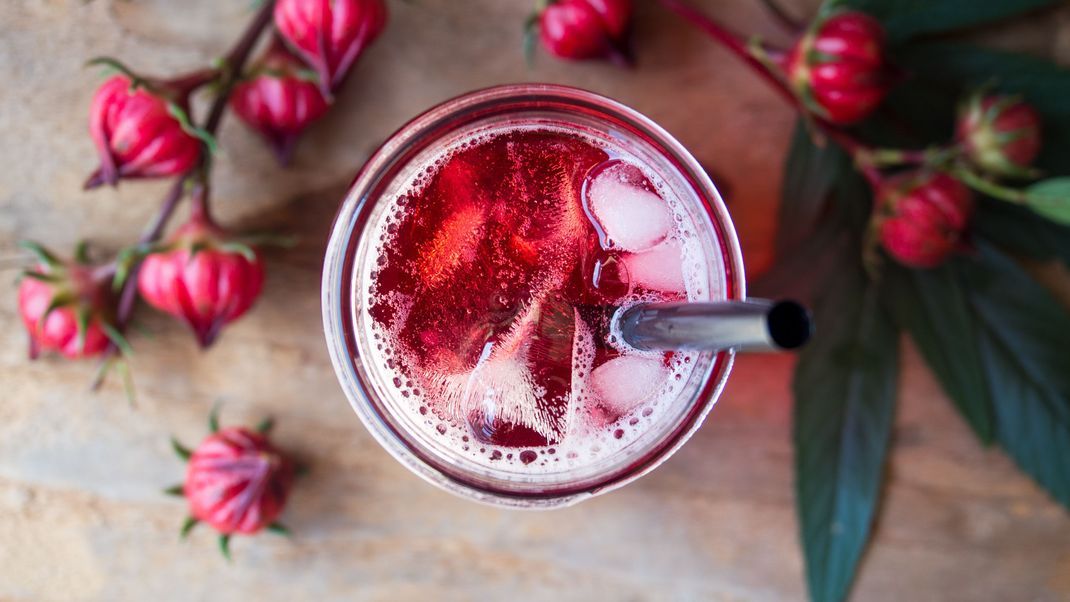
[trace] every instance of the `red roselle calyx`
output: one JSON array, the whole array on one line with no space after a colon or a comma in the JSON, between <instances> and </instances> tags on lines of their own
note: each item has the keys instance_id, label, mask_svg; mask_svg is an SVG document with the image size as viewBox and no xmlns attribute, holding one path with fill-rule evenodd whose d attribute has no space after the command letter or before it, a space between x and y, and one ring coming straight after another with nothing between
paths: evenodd
<instances>
[{"instance_id":1,"label":"red roselle calyx","mask_svg":"<svg viewBox=\"0 0 1070 602\"><path fill-rule=\"evenodd\" d=\"M597 59L608 59L619 64L628 65L632 62L628 38L631 26L632 8L631 0L552 0L530 22L529 28L537 25L540 40L547 51L560 58L574 60Z\"/></svg>"},{"instance_id":2,"label":"red roselle calyx","mask_svg":"<svg viewBox=\"0 0 1070 602\"><path fill-rule=\"evenodd\" d=\"M970 161L978 167L996 176L1017 177L1033 177L1037 173L1029 167L1039 154L1042 140L1040 116L1033 107L1017 96L989 95L978 93L971 96L960 108L957 126L957 138Z\"/></svg>"},{"instance_id":3,"label":"red roselle calyx","mask_svg":"<svg viewBox=\"0 0 1070 602\"><path fill-rule=\"evenodd\" d=\"M34 243L23 243L23 246L34 252L38 259L38 265L24 273L19 287L18 300L19 313L29 336L30 357L35 358L42 351L54 351L72 359L101 355L107 348L110 340L108 330L114 338L120 336L111 326L112 306L109 292L110 272L88 264L83 255L74 261L61 261L45 249Z\"/></svg>"},{"instance_id":4,"label":"red roselle calyx","mask_svg":"<svg viewBox=\"0 0 1070 602\"><path fill-rule=\"evenodd\" d=\"M156 308L185 320L194 332L201 347L207 347L216 339L224 325L242 316L253 304L261 292L264 278L262 259L256 251L234 239L202 214L195 212L191 220L177 230L163 249L145 257L138 274L138 288L143 299Z\"/></svg>"},{"instance_id":5,"label":"red roselle calyx","mask_svg":"<svg viewBox=\"0 0 1070 602\"><path fill-rule=\"evenodd\" d=\"M326 97L338 88L363 50L375 40L385 27L387 19L387 9L383 0L280 0L275 4L274 17L276 28L291 48L301 56L317 73L321 89Z\"/></svg>"},{"instance_id":6,"label":"red roselle calyx","mask_svg":"<svg viewBox=\"0 0 1070 602\"><path fill-rule=\"evenodd\" d=\"M304 129L327 112L328 104L316 84L304 72L304 65L277 40L252 69L247 79L234 88L230 102L235 113L247 124L262 135L271 146L281 164L288 164L297 140Z\"/></svg>"},{"instance_id":7,"label":"red roselle calyx","mask_svg":"<svg viewBox=\"0 0 1070 602\"><path fill-rule=\"evenodd\" d=\"M787 58L786 69L789 82L808 110L831 123L845 125L858 122L870 115L880 104L889 90L889 74L885 53L884 29L877 20L863 13L854 11L841 11L814 23L808 32L800 38Z\"/></svg>"},{"instance_id":8,"label":"red roselle calyx","mask_svg":"<svg viewBox=\"0 0 1070 602\"><path fill-rule=\"evenodd\" d=\"M124 75L116 75L107 80L97 91L93 99L90 112L90 132L98 151L101 164L84 185L88 189L104 184L115 185L120 179L166 177L183 173L195 166L201 156L202 142L184 128L178 116L186 112L186 100L182 95L189 91L176 90L178 98L170 99L160 90L151 90L143 85L132 88L131 79Z\"/></svg>"},{"instance_id":9,"label":"red roselle calyx","mask_svg":"<svg viewBox=\"0 0 1070 602\"><path fill-rule=\"evenodd\" d=\"M919 268L933 268L943 263L950 254L962 247L968 223L973 211L972 194L966 186L949 175L941 172L918 171L893 176L879 185L877 192L877 208L875 223L881 244L890 256L903 265Z\"/></svg>"},{"instance_id":10,"label":"red roselle calyx","mask_svg":"<svg viewBox=\"0 0 1070 602\"><path fill-rule=\"evenodd\" d=\"M219 428L214 411L210 421L212 432L192 452L173 439L174 450L188 462L184 484L169 488L168 493L185 496L190 513L182 530L183 537L197 524L203 522L219 533L221 549L229 558L229 539L234 534L252 535L266 528L284 534L289 531L276 521L284 509L295 477L295 465L269 441L267 434L271 427L271 421L265 421L256 431L240 427Z\"/></svg>"}]
</instances>

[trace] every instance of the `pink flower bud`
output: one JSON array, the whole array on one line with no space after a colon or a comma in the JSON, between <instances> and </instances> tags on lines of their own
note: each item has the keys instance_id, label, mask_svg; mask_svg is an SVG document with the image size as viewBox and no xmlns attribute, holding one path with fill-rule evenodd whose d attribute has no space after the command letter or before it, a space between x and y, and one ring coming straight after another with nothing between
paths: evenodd
<instances>
[{"instance_id":1,"label":"pink flower bud","mask_svg":"<svg viewBox=\"0 0 1070 602\"><path fill-rule=\"evenodd\" d=\"M281 164L285 165L289 162L297 140L306 127L326 113L328 105L318 87L307 78L302 76L302 63L280 44L274 44L267 53L252 70L251 77L235 87L230 101L232 109L249 126L260 133L270 144Z\"/></svg>"},{"instance_id":2,"label":"pink flower bud","mask_svg":"<svg viewBox=\"0 0 1070 602\"><path fill-rule=\"evenodd\" d=\"M1019 98L1010 96L975 94L960 109L957 131L957 138L963 146L970 161L982 169L998 176L1025 177L1032 175L1030 166L1039 154L1042 140L1040 116L1033 107Z\"/></svg>"},{"instance_id":3,"label":"pink flower bud","mask_svg":"<svg viewBox=\"0 0 1070 602\"><path fill-rule=\"evenodd\" d=\"M138 286L142 298L156 308L185 320L194 332L201 346L206 347L214 341L224 325L242 316L253 304L262 290L264 271L260 256L247 247L230 241L224 231L202 218L195 217L175 232L166 250L145 257L138 274Z\"/></svg>"},{"instance_id":4,"label":"pink flower bud","mask_svg":"<svg viewBox=\"0 0 1070 602\"><path fill-rule=\"evenodd\" d=\"M131 80L125 76L117 75L106 81L95 94L90 111L90 132L100 156L101 165L84 184L87 189L106 184L115 185L119 179L167 177L183 173L195 166L201 155L202 144L199 140L185 131L179 121L172 113L167 100L143 87L131 91Z\"/></svg>"},{"instance_id":5,"label":"pink flower bud","mask_svg":"<svg viewBox=\"0 0 1070 602\"><path fill-rule=\"evenodd\" d=\"M192 518L207 524L222 534L253 534L274 523L285 507L295 474L294 466L264 435L244 428L233 427L220 430L204 439L189 458L186 477L181 491L187 499Z\"/></svg>"},{"instance_id":6,"label":"pink flower bud","mask_svg":"<svg viewBox=\"0 0 1070 602\"><path fill-rule=\"evenodd\" d=\"M820 23L798 41L788 57L787 72L790 83L810 110L831 123L844 125L858 122L870 115L880 104L889 90L888 71L885 54L884 29L877 20L861 12L843 11L834 14Z\"/></svg>"},{"instance_id":7,"label":"pink flower bud","mask_svg":"<svg viewBox=\"0 0 1070 602\"><path fill-rule=\"evenodd\" d=\"M631 0L557 0L544 9L538 17L540 39L546 50L557 57L573 60L596 59L609 59L619 62L629 63L627 39L631 23L632 9Z\"/></svg>"},{"instance_id":8,"label":"pink flower bud","mask_svg":"<svg viewBox=\"0 0 1070 602\"><path fill-rule=\"evenodd\" d=\"M39 255L47 259L25 273L19 287L18 298L18 309L30 340L30 355L32 359L42 351L53 351L72 359L101 355L108 347L109 339L103 327L112 312L107 284L97 276L94 267L76 262L59 262L37 245Z\"/></svg>"},{"instance_id":9,"label":"pink flower bud","mask_svg":"<svg viewBox=\"0 0 1070 602\"><path fill-rule=\"evenodd\" d=\"M274 14L276 28L292 49L298 53L318 73L320 87L326 97L340 86L354 63L364 49L374 41L385 27L387 20L387 9L383 0L280 0L276 3Z\"/></svg>"},{"instance_id":10,"label":"pink flower bud","mask_svg":"<svg viewBox=\"0 0 1070 602\"><path fill-rule=\"evenodd\" d=\"M890 256L903 265L919 268L933 268L943 263L950 254L961 247L973 207L972 194L964 184L944 173L920 171L898 175L884 182L877 192L877 214L875 218L881 243Z\"/></svg>"}]
</instances>

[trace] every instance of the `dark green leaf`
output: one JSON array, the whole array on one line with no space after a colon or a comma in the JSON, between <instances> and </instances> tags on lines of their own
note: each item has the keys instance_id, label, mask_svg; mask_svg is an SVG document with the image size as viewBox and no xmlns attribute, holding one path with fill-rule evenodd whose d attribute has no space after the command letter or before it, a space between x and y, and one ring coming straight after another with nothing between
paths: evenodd
<instances>
[{"instance_id":1,"label":"dark green leaf","mask_svg":"<svg viewBox=\"0 0 1070 602\"><path fill-rule=\"evenodd\" d=\"M176 438L172 437L171 442L172 448L174 451L182 460L187 461L189 460L192 454L191 450L182 445Z\"/></svg>"},{"instance_id":2,"label":"dark green leaf","mask_svg":"<svg viewBox=\"0 0 1070 602\"><path fill-rule=\"evenodd\" d=\"M960 263L959 269L971 282L973 288L970 299L983 326L978 330L981 353L997 419L997 436L1001 444L1021 467L1065 506L1070 507L1070 355L1066 351L1066 344L1070 339L1070 314L1010 259L987 245L982 247L979 261Z\"/></svg>"},{"instance_id":3,"label":"dark green leaf","mask_svg":"<svg viewBox=\"0 0 1070 602\"><path fill-rule=\"evenodd\" d=\"M998 23L1025 12L1059 4L1061 0L848 0L842 4L867 12L880 19L886 27L891 43L899 43L918 35L944 32L965 29L989 23Z\"/></svg>"},{"instance_id":4,"label":"dark green leaf","mask_svg":"<svg viewBox=\"0 0 1070 602\"><path fill-rule=\"evenodd\" d=\"M909 333L923 356L960 412L985 445L994 440L994 419L989 390L986 383L976 333L976 319L957 274L946 266L931 270L910 270L894 264L884 266L883 296L898 324Z\"/></svg>"},{"instance_id":5,"label":"dark green leaf","mask_svg":"<svg viewBox=\"0 0 1070 602\"><path fill-rule=\"evenodd\" d=\"M1058 258L1070 265L1070 228L1056 224L1040 216L1026 208L1001 201L983 198L979 202L973 225L975 236L990 241L1014 254L1028 257L1032 259L1044 261Z\"/></svg>"},{"instance_id":6,"label":"dark green leaf","mask_svg":"<svg viewBox=\"0 0 1070 602\"><path fill-rule=\"evenodd\" d=\"M878 287L868 282L859 268L841 271L827 287L825 295L815 310L817 335L800 356L793 384L795 394L794 439L796 454L796 496L810 597L817 602L844 600L868 538L877 505L887 446L892 425L898 361L898 337L895 327L881 305Z\"/></svg>"},{"instance_id":7,"label":"dark green leaf","mask_svg":"<svg viewBox=\"0 0 1070 602\"><path fill-rule=\"evenodd\" d=\"M783 253L796 246L810 235L826 207L836 181L845 170L850 168L850 160L840 148L830 144L823 148L816 147L805 124L800 119L796 126L787 158L785 162L776 246L778 254Z\"/></svg>"},{"instance_id":8,"label":"dark green leaf","mask_svg":"<svg viewBox=\"0 0 1070 602\"><path fill-rule=\"evenodd\" d=\"M184 486L181 484L177 484L172 486L165 489L164 492L167 495L180 497L184 496Z\"/></svg>"},{"instance_id":9,"label":"dark green leaf","mask_svg":"<svg viewBox=\"0 0 1070 602\"><path fill-rule=\"evenodd\" d=\"M1030 186L1026 191L1026 204L1035 212L1051 220L1064 225L1070 225L1070 176L1045 180Z\"/></svg>"},{"instance_id":10,"label":"dark green leaf","mask_svg":"<svg viewBox=\"0 0 1070 602\"><path fill-rule=\"evenodd\" d=\"M923 85L944 94L945 105L936 109L943 111L969 91L994 82L996 92L1018 94L1035 107L1042 116L1044 137L1042 151L1037 163L1038 167L1049 174L1062 175L1070 173L1070 103L1065 101L1070 95L1070 72L1048 61L1025 55L1001 52L963 44L930 42L908 45L896 54L896 60L914 76L914 85Z\"/></svg>"},{"instance_id":11,"label":"dark green leaf","mask_svg":"<svg viewBox=\"0 0 1070 602\"><path fill-rule=\"evenodd\" d=\"M199 520L191 516L187 516L181 528L180 533L180 539L186 539L192 530L199 522Z\"/></svg>"}]
</instances>

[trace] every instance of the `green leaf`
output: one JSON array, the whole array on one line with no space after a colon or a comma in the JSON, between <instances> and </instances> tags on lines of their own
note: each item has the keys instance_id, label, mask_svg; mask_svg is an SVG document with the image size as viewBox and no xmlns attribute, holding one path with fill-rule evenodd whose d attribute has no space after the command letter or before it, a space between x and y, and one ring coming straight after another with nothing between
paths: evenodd
<instances>
[{"instance_id":1,"label":"green leaf","mask_svg":"<svg viewBox=\"0 0 1070 602\"><path fill-rule=\"evenodd\" d=\"M841 271L826 288L826 294L815 309L817 335L800 356L793 385L795 395L794 434L796 465L796 498L810 597L817 602L833 602L845 599L870 532L878 501L887 446L893 421L898 359L898 337L895 327L881 305L877 286L867 281L860 268Z\"/></svg>"},{"instance_id":2,"label":"green leaf","mask_svg":"<svg viewBox=\"0 0 1070 602\"><path fill-rule=\"evenodd\" d=\"M192 530L199 522L199 520L189 515L184 521L180 531L180 539L186 539Z\"/></svg>"},{"instance_id":3,"label":"green leaf","mask_svg":"<svg viewBox=\"0 0 1070 602\"><path fill-rule=\"evenodd\" d=\"M1012 260L988 245L982 245L978 261L961 261L959 269L970 281L972 288L970 300L980 319L979 339L981 353L997 419L997 436L1001 444L1022 468L1064 506L1070 507L1070 355L1066 351L1066 344L1070 339L1070 315L1048 292L1035 282Z\"/></svg>"},{"instance_id":4,"label":"green leaf","mask_svg":"<svg viewBox=\"0 0 1070 602\"><path fill-rule=\"evenodd\" d=\"M1036 214L1027 208L1000 201L983 198L979 201L973 224L973 231L977 237L988 240L1014 254L1041 261L1058 259L1070 265L1070 227L1061 226Z\"/></svg>"},{"instance_id":5,"label":"green leaf","mask_svg":"<svg viewBox=\"0 0 1070 602\"><path fill-rule=\"evenodd\" d=\"M1011 17L1033 10L1058 5L1061 0L847 0L841 4L870 13L882 21L892 43L900 43L918 35L940 33L970 28L990 23L1000 23Z\"/></svg>"},{"instance_id":6,"label":"green leaf","mask_svg":"<svg viewBox=\"0 0 1070 602\"><path fill-rule=\"evenodd\" d=\"M836 145L827 145L823 148L816 147L805 124L800 119L796 125L790 148L785 163L779 215L776 246L778 254L783 253L796 246L811 234L827 205L837 180L846 169L850 169L850 158Z\"/></svg>"},{"instance_id":7,"label":"green leaf","mask_svg":"<svg viewBox=\"0 0 1070 602\"><path fill-rule=\"evenodd\" d=\"M188 461L192 455L192 451L187 448L180 443L176 438L172 437L171 442L172 448L176 454L184 461Z\"/></svg>"},{"instance_id":8,"label":"green leaf","mask_svg":"<svg viewBox=\"0 0 1070 602\"><path fill-rule=\"evenodd\" d=\"M184 497L184 484L177 484L164 489L164 493L171 496Z\"/></svg>"},{"instance_id":9,"label":"green leaf","mask_svg":"<svg viewBox=\"0 0 1070 602\"><path fill-rule=\"evenodd\" d=\"M1039 214L1062 225L1070 225L1070 176L1045 180L1035 184L1026 189L1026 205Z\"/></svg>"},{"instance_id":10,"label":"green leaf","mask_svg":"<svg viewBox=\"0 0 1070 602\"><path fill-rule=\"evenodd\" d=\"M267 530L273 533L283 536L287 537L291 537L292 533L289 528L278 522L274 522L267 526Z\"/></svg>"},{"instance_id":11,"label":"green leaf","mask_svg":"<svg viewBox=\"0 0 1070 602\"><path fill-rule=\"evenodd\" d=\"M957 274L946 266L930 270L911 270L892 263L885 266L882 294L898 324L910 334L922 355L960 412L982 442L989 444L993 441L995 428L992 405L979 350L976 319L972 308L968 303L965 290Z\"/></svg>"}]
</instances>

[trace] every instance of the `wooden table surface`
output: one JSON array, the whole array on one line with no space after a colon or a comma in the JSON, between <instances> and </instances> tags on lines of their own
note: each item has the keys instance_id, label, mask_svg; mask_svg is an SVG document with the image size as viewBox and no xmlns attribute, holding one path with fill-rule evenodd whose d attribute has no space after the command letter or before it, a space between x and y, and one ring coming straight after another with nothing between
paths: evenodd
<instances>
[{"instance_id":1,"label":"wooden table surface","mask_svg":"<svg viewBox=\"0 0 1070 602\"><path fill-rule=\"evenodd\" d=\"M228 329L213 350L201 354L179 324L148 311L140 313L147 334L135 334L138 407L130 408L115 382L98 395L87 392L94 364L27 360L12 287L0 307L0 600L454 599L652 599L799 600L805 593L793 509L789 379L793 361L788 355L743 357L708 423L683 450L651 475L617 492L566 510L540 514L497 510L456 499L424 483L391 459L362 428L336 384L321 335L318 277L326 234L344 187L373 147L410 116L457 93L497 83L538 80L580 85L619 99L659 121L711 168L730 201L751 271L768 265L781 162L793 116L780 100L720 49L645 2L638 11L639 70L630 73L599 64L565 64L540 56L530 71L521 59L518 30L530 3L525 0L394 0L390 29L362 60L333 114L311 130L290 170L277 169L259 142L232 119L224 125L216 182L218 214L231 226L284 228L302 236L298 248L269 256L266 295L250 315ZM108 250L130 241L155 210L166 184L132 183L113 191L79 192L96 159L85 125L89 99L101 76L80 66L87 57L109 53L149 72L168 73L206 63L222 53L248 17L246 0L7 0L0 4L0 165L0 257L7 282L16 277L16 239L32 238L67 249L81 236ZM855 600L1070 600L1070 518L997 451L980 447L916 355L907 350L884 512L855 590ZM234 540L234 563L223 562L207 529L179 542L184 504L159 493L184 473L167 444L169 434L194 444L205 432L205 416L215 402L224 402L223 422L252 422L269 413L278 418L277 440L311 464L312 473L298 485L284 519L296 533L292 541L270 536ZM1070 59L1070 12L1063 9L989 36L996 44ZM707 0L704 4L738 29L785 40L755 0Z\"/></svg>"}]
</instances>

